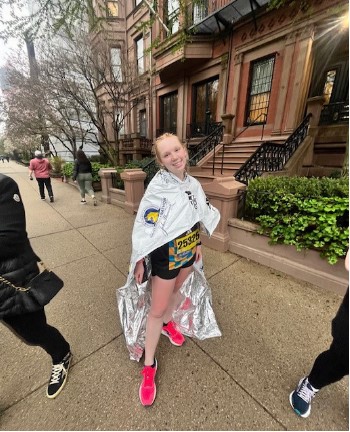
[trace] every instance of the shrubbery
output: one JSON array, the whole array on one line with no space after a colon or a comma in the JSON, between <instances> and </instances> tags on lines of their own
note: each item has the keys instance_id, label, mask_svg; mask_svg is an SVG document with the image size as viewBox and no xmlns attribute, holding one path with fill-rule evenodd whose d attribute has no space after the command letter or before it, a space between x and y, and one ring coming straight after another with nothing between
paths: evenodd
<instances>
[{"instance_id":1,"label":"shrubbery","mask_svg":"<svg viewBox=\"0 0 350 432\"><path fill-rule=\"evenodd\" d=\"M110 164L102 164L97 162L93 162L91 163L92 167L92 180L93 182L98 181L100 181L100 177L98 173L101 168L110 168ZM62 172L67 178L71 178L73 174L74 168L74 162L66 162L63 167Z\"/></svg>"},{"instance_id":2,"label":"shrubbery","mask_svg":"<svg viewBox=\"0 0 350 432\"><path fill-rule=\"evenodd\" d=\"M322 257L326 257L331 265L336 263L339 257L345 256L349 242L349 191L348 178L333 179L329 178L275 177L268 177L251 180L247 189L245 215L260 224L259 233L269 235L272 244L281 243L295 245L297 250L308 249L314 249L319 250Z\"/></svg>"}]
</instances>

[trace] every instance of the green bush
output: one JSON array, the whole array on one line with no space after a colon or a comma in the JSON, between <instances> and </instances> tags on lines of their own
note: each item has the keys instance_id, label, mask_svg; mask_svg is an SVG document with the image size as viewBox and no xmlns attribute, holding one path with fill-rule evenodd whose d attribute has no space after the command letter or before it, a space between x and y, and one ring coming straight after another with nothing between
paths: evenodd
<instances>
[{"instance_id":1,"label":"green bush","mask_svg":"<svg viewBox=\"0 0 350 432\"><path fill-rule=\"evenodd\" d=\"M100 181L100 177L98 173L101 168L108 168L111 166L108 164L102 164L97 162L93 162L91 163L92 167L92 180L93 182L98 181ZM66 162L63 167L62 172L67 178L71 178L73 176L74 166L74 162Z\"/></svg>"},{"instance_id":2,"label":"green bush","mask_svg":"<svg viewBox=\"0 0 350 432\"><path fill-rule=\"evenodd\" d=\"M62 173L63 173L65 177L70 178L72 177L74 168L74 163L72 162L66 162L63 167L62 169Z\"/></svg>"},{"instance_id":3,"label":"green bush","mask_svg":"<svg viewBox=\"0 0 350 432\"><path fill-rule=\"evenodd\" d=\"M349 192L348 179L285 177L268 177L266 178L257 178L249 182L246 199L246 216L260 224L259 234L269 235L272 244L281 243L295 245L297 250L308 249L315 249L320 251L321 256L327 258L330 264L336 263L339 257L345 257L349 242Z\"/></svg>"},{"instance_id":4,"label":"green bush","mask_svg":"<svg viewBox=\"0 0 350 432\"><path fill-rule=\"evenodd\" d=\"M59 156L54 156L50 158L50 162L53 168L53 171L58 174L60 174L62 173L62 169L65 162L64 159Z\"/></svg>"}]
</instances>

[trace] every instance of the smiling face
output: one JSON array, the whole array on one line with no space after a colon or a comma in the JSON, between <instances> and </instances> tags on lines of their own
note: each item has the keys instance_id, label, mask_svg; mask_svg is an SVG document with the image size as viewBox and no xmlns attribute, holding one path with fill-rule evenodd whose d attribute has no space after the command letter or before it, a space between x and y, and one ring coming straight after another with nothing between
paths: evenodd
<instances>
[{"instance_id":1,"label":"smiling face","mask_svg":"<svg viewBox=\"0 0 350 432\"><path fill-rule=\"evenodd\" d=\"M180 179L183 180L186 169L186 166L188 158L188 153L186 149L183 144L179 141L178 137L174 135L169 135L157 141L155 146L156 154L158 161L170 172L176 176Z\"/></svg>"}]
</instances>

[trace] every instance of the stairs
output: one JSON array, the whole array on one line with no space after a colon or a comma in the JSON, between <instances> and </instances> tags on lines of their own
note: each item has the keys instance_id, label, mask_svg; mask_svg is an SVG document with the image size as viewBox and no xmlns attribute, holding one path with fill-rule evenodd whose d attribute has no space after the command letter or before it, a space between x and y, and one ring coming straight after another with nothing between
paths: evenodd
<instances>
[{"instance_id":1,"label":"stairs","mask_svg":"<svg viewBox=\"0 0 350 432\"><path fill-rule=\"evenodd\" d=\"M223 170L222 174L226 176L233 176L235 173L251 156L260 146L263 141L243 141L239 140L225 145L223 165ZM223 146L220 146L215 156L214 171L214 175L221 175L221 169ZM211 153L209 158L205 158L203 162L198 164L203 172L213 173L213 154ZM279 143L283 143L284 139L280 139L273 142Z\"/></svg>"}]
</instances>

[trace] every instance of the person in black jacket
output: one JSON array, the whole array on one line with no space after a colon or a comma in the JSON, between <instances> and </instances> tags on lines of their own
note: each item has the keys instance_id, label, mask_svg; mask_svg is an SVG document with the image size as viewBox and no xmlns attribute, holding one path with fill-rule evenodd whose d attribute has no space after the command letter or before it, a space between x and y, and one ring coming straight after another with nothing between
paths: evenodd
<instances>
[{"instance_id":1,"label":"person in black jacket","mask_svg":"<svg viewBox=\"0 0 350 432\"><path fill-rule=\"evenodd\" d=\"M27 344L39 346L45 350L51 357L53 362L51 374L47 390L47 396L52 399L59 394L66 382L72 356L69 344L58 330L47 323L44 308L39 306L33 310L28 310L21 300L17 291L6 283L0 280L0 320ZM18 186L14 179L0 173L0 275L5 279L16 286L24 286L39 273L38 262L40 260L31 247L26 230L25 212Z\"/></svg>"},{"instance_id":2,"label":"person in black jacket","mask_svg":"<svg viewBox=\"0 0 350 432\"><path fill-rule=\"evenodd\" d=\"M75 161L73 174L72 179L73 177L74 182L78 181L81 197L81 204L86 204L85 195L86 193L90 195L93 201L94 206L98 205L95 196L94 191L92 187L92 168L91 163L85 154L83 150L79 148L77 152L77 157Z\"/></svg>"}]
</instances>

